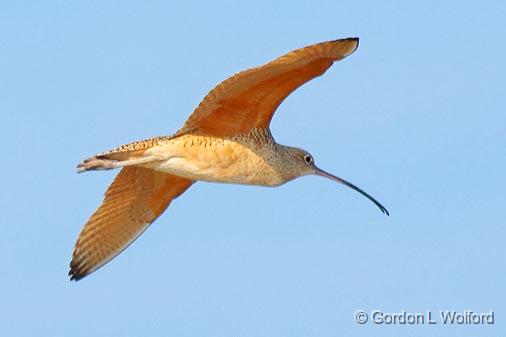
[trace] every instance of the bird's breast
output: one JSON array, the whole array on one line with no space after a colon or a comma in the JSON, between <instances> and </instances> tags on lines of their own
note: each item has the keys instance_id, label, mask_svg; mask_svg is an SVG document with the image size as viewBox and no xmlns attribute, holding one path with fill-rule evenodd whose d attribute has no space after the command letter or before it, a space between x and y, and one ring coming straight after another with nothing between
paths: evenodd
<instances>
[{"instance_id":1,"label":"bird's breast","mask_svg":"<svg viewBox=\"0 0 506 337\"><path fill-rule=\"evenodd\" d=\"M155 148L151 149L149 154L161 158L161 160L146 165L153 169L194 180L229 183L275 186L283 183L281 176L269 160L274 156L272 144L251 144L232 139L190 135L184 135L173 139Z\"/></svg>"}]
</instances>

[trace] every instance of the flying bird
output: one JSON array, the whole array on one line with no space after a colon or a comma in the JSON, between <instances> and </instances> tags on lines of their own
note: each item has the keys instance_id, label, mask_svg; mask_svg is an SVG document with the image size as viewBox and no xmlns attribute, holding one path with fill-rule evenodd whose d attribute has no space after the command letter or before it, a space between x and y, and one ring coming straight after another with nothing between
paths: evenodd
<instances>
[{"instance_id":1,"label":"flying bird","mask_svg":"<svg viewBox=\"0 0 506 337\"><path fill-rule=\"evenodd\" d=\"M376 200L361 189L347 181L324 171L317 167L311 154L303 149L277 144L270 131L269 125L276 109L289 94L306 82L323 74L334 62L342 59L353 53L359 45L359 38L348 38L316 44L292 51L262 66L240 72L225 80L209 92L190 116L181 129L171 136L156 137L127 144L84 160L78 167L78 172L122 168L105 193L103 202L91 216L79 235L73 253L69 274L71 280L78 280L90 274L114 258L146 230L165 210L171 202L197 181L273 186L278 186L301 176L316 175L331 179L357 191L369 199L384 213L389 215L388 211Z\"/></svg>"}]
</instances>

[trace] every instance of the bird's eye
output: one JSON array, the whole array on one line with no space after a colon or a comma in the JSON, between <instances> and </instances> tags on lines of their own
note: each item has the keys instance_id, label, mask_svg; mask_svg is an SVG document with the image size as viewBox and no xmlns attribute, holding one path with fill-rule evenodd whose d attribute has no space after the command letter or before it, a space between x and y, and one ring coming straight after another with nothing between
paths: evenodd
<instances>
[{"instance_id":1,"label":"bird's eye","mask_svg":"<svg viewBox=\"0 0 506 337\"><path fill-rule=\"evenodd\" d=\"M313 159L310 155L306 155L305 154L304 159L307 164L311 164L313 163Z\"/></svg>"}]
</instances>

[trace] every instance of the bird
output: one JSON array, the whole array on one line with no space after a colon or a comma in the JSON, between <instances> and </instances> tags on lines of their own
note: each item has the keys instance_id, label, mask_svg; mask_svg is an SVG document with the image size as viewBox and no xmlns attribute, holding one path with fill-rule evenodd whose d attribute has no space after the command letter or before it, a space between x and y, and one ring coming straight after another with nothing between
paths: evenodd
<instances>
[{"instance_id":1,"label":"bird","mask_svg":"<svg viewBox=\"0 0 506 337\"><path fill-rule=\"evenodd\" d=\"M278 144L272 135L269 126L272 118L278 107L289 94L305 83L325 73L335 61L341 60L355 52L359 44L359 38L354 37L318 43L294 50L261 66L239 72L223 81L208 93L179 130L170 136L161 136L133 142L99 154L85 160L78 165L78 172L97 170L121 169L105 193L101 204L81 230L74 247L69 274L71 280L79 280L106 264L124 250L150 226L166 209L170 203L198 181L268 186L279 186L301 176L315 175L330 179L357 191L375 204L384 214L389 215L387 209L374 198L353 184L318 168L311 154L304 149Z\"/></svg>"}]
</instances>

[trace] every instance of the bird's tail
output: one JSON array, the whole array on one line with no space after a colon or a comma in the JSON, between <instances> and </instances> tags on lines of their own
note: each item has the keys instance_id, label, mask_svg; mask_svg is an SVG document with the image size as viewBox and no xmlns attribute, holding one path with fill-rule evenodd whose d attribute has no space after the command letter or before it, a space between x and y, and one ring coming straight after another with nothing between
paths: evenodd
<instances>
[{"instance_id":1,"label":"bird's tail","mask_svg":"<svg viewBox=\"0 0 506 337\"><path fill-rule=\"evenodd\" d=\"M156 160L156 158L146 156L146 150L150 148L158 145L168 139L168 137L157 137L139 141L120 146L112 150L101 153L87 159L86 159L77 166L78 170L78 173L94 170L108 170L120 167L144 164Z\"/></svg>"},{"instance_id":2,"label":"bird's tail","mask_svg":"<svg viewBox=\"0 0 506 337\"><path fill-rule=\"evenodd\" d=\"M92 170L107 170L116 168L118 162L117 160L109 159L105 156L97 155L86 159L77 165L78 173L80 173Z\"/></svg>"}]
</instances>

